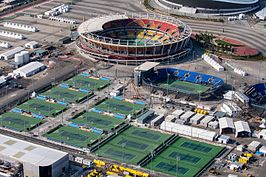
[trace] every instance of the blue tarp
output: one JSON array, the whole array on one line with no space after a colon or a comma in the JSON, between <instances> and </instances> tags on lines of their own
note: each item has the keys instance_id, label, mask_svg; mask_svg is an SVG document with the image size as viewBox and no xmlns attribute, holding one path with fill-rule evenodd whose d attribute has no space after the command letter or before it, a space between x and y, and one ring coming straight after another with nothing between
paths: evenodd
<instances>
[{"instance_id":1,"label":"blue tarp","mask_svg":"<svg viewBox=\"0 0 266 177\"><path fill-rule=\"evenodd\" d=\"M115 99L120 100L124 100L124 98L122 97L116 96L118 97L112 97Z\"/></svg>"},{"instance_id":2,"label":"blue tarp","mask_svg":"<svg viewBox=\"0 0 266 177\"><path fill-rule=\"evenodd\" d=\"M20 113L20 114L24 111L18 108L14 108L10 110L12 111L10 112L19 113Z\"/></svg>"},{"instance_id":3,"label":"blue tarp","mask_svg":"<svg viewBox=\"0 0 266 177\"><path fill-rule=\"evenodd\" d=\"M109 81L109 78L101 77L100 80Z\"/></svg>"},{"instance_id":4,"label":"blue tarp","mask_svg":"<svg viewBox=\"0 0 266 177\"><path fill-rule=\"evenodd\" d=\"M69 88L70 86L68 84L62 83L58 85L61 87L64 88Z\"/></svg>"},{"instance_id":5,"label":"blue tarp","mask_svg":"<svg viewBox=\"0 0 266 177\"><path fill-rule=\"evenodd\" d=\"M57 103L62 105L67 106L69 104L61 101L57 101Z\"/></svg>"},{"instance_id":6,"label":"blue tarp","mask_svg":"<svg viewBox=\"0 0 266 177\"><path fill-rule=\"evenodd\" d=\"M43 116L38 114L32 113L32 116L35 118L39 119L43 119L45 117Z\"/></svg>"},{"instance_id":7,"label":"blue tarp","mask_svg":"<svg viewBox=\"0 0 266 177\"><path fill-rule=\"evenodd\" d=\"M93 127L92 126L91 131L98 134L102 134L103 132L103 130L95 127Z\"/></svg>"},{"instance_id":8,"label":"blue tarp","mask_svg":"<svg viewBox=\"0 0 266 177\"><path fill-rule=\"evenodd\" d=\"M79 128L79 125L78 125L74 123L67 124L70 125L68 126L75 128Z\"/></svg>"},{"instance_id":9,"label":"blue tarp","mask_svg":"<svg viewBox=\"0 0 266 177\"><path fill-rule=\"evenodd\" d=\"M89 93L90 91L89 90L80 88L79 90L80 92Z\"/></svg>"},{"instance_id":10,"label":"blue tarp","mask_svg":"<svg viewBox=\"0 0 266 177\"><path fill-rule=\"evenodd\" d=\"M115 117L120 119L124 119L125 117L125 115L116 114Z\"/></svg>"},{"instance_id":11,"label":"blue tarp","mask_svg":"<svg viewBox=\"0 0 266 177\"><path fill-rule=\"evenodd\" d=\"M84 76L87 77L92 76L90 74L86 73L81 73L80 76Z\"/></svg>"},{"instance_id":12,"label":"blue tarp","mask_svg":"<svg viewBox=\"0 0 266 177\"><path fill-rule=\"evenodd\" d=\"M48 98L45 96L39 95L35 98L42 100L46 100Z\"/></svg>"},{"instance_id":13,"label":"blue tarp","mask_svg":"<svg viewBox=\"0 0 266 177\"><path fill-rule=\"evenodd\" d=\"M92 111L98 113L102 113L102 111L95 108L92 108Z\"/></svg>"},{"instance_id":14,"label":"blue tarp","mask_svg":"<svg viewBox=\"0 0 266 177\"><path fill-rule=\"evenodd\" d=\"M144 105L145 105L145 102L141 101L135 101L135 104Z\"/></svg>"}]
</instances>

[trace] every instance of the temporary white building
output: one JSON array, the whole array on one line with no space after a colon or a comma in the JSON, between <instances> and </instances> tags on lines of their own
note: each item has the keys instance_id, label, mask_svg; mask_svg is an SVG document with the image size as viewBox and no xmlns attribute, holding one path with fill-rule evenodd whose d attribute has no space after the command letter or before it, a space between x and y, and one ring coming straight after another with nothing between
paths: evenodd
<instances>
[{"instance_id":1,"label":"temporary white building","mask_svg":"<svg viewBox=\"0 0 266 177\"><path fill-rule=\"evenodd\" d=\"M208 123L212 121L213 119L214 121L214 117L209 115L205 116L200 122L200 125L206 127L208 127Z\"/></svg>"},{"instance_id":2,"label":"temporary white building","mask_svg":"<svg viewBox=\"0 0 266 177\"><path fill-rule=\"evenodd\" d=\"M196 114L190 119L190 123L196 125L200 123L200 122L204 117L204 115L202 114Z\"/></svg>"},{"instance_id":3,"label":"temporary white building","mask_svg":"<svg viewBox=\"0 0 266 177\"><path fill-rule=\"evenodd\" d=\"M21 47L17 47L13 49L12 49L1 54L0 55L0 59L4 60L8 60L9 59L14 58L15 54L16 54L24 50L26 48Z\"/></svg>"},{"instance_id":4,"label":"temporary white building","mask_svg":"<svg viewBox=\"0 0 266 177\"><path fill-rule=\"evenodd\" d=\"M224 117L219 119L220 134L227 133L233 133L235 129L234 122L233 124L233 120L232 118Z\"/></svg>"},{"instance_id":5,"label":"temporary white building","mask_svg":"<svg viewBox=\"0 0 266 177\"><path fill-rule=\"evenodd\" d=\"M22 24L10 22L6 22L2 25L5 27L16 29L27 31L32 32L37 32L38 30L37 28L29 25Z\"/></svg>"},{"instance_id":6,"label":"temporary white building","mask_svg":"<svg viewBox=\"0 0 266 177\"><path fill-rule=\"evenodd\" d=\"M38 47L39 43L35 41L31 41L25 44L25 48L34 49Z\"/></svg>"},{"instance_id":7,"label":"temporary white building","mask_svg":"<svg viewBox=\"0 0 266 177\"><path fill-rule=\"evenodd\" d=\"M3 48L10 48L11 46L8 42L4 41L0 42L0 47Z\"/></svg>"},{"instance_id":8,"label":"temporary white building","mask_svg":"<svg viewBox=\"0 0 266 177\"><path fill-rule=\"evenodd\" d=\"M207 54L203 54L202 56L203 60L213 67L215 70L220 71L224 71L224 67L217 62L213 59Z\"/></svg>"},{"instance_id":9,"label":"temporary white building","mask_svg":"<svg viewBox=\"0 0 266 177\"><path fill-rule=\"evenodd\" d=\"M43 70L46 66L43 64L39 62L31 62L13 71L13 74L16 76L25 77L29 77Z\"/></svg>"},{"instance_id":10,"label":"temporary white building","mask_svg":"<svg viewBox=\"0 0 266 177\"><path fill-rule=\"evenodd\" d=\"M257 141L253 141L248 145L248 149L253 152L255 152L261 147L261 143Z\"/></svg>"},{"instance_id":11,"label":"temporary white building","mask_svg":"<svg viewBox=\"0 0 266 177\"><path fill-rule=\"evenodd\" d=\"M182 110L176 109L178 110L176 110L171 114L174 115L178 118L180 118L180 116L185 112Z\"/></svg>"},{"instance_id":12,"label":"temporary white building","mask_svg":"<svg viewBox=\"0 0 266 177\"><path fill-rule=\"evenodd\" d=\"M234 95L235 98L244 104L250 103L249 102L249 97L248 97L244 94L238 91L237 91Z\"/></svg>"},{"instance_id":13,"label":"temporary white building","mask_svg":"<svg viewBox=\"0 0 266 177\"><path fill-rule=\"evenodd\" d=\"M186 112L180 116L180 119L185 120L185 121L189 122L190 118L195 114L197 113L190 111L188 111Z\"/></svg>"},{"instance_id":14,"label":"temporary white building","mask_svg":"<svg viewBox=\"0 0 266 177\"><path fill-rule=\"evenodd\" d=\"M240 121L236 121L238 122L234 122L235 128L235 137L251 136L251 130L249 126L248 122Z\"/></svg>"},{"instance_id":15,"label":"temporary white building","mask_svg":"<svg viewBox=\"0 0 266 177\"><path fill-rule=\"evenodd\" d=\"M14 32L6 31L0 31L0 36L6 37L9 38L20 39L21 40L25 38L22 34Z\"/></svg>"},{"instance_id":16,"label":"temporary white building","mask_svg":"<svg viewBox=\"0 0 266 177\"><path fill-rule=\"evenodd\" d=\"M264 156L266 156L266 146L262 146L259 150L259 152L263 153Z\"/></svg>"},{"instance_id":17,"label":"temporary white building","mask_svg":"<svg viewBox=\"0 0 266 177\"><path fill-rule=\"evenodd\" d=\"M165 117L165 121L170 122L174 122L176 118L176 116L174 115L168 115Z\"/></svg>"},{"instance_id":18,"label":"temporary white building","mask_svg":"<svg viewBox=\"0 0 266 177\"><path fill-rule=\"evenodd\" d=\"M50 16L49 19L53 21L64 22L62 23L76 24L77 22L75 20L61 17L56 17Z\"/></svg>"},{"instance_id":19,"label":"temporary white building","mask_svg":"<svg viewBox=\"0 0 266 177\"><path fill-rule=\"evenodd\" d=\"M180 134L188 136L193 137L210 141L214 141L216 139L217 135L217 133L215 132L203 129L190 126L178 124L171 122L167 122L165 121L161 123L160 129L166 131Z\"/></svg>"},{"instance_id":20,"label":"temporary white building","mask_svg":"<svg viewBox=\"0 0 266 177\"><path fill-rule=\"evenodd\" d=\"M164 115L160 115L156 117L154 117L156 118L152 120L151 123L152 126L159 126L164 120Z\"/></svg>"},{"instance_id":21,"label":"temporary white building","mask_svg":"<svg viewBox=\"0 0 266 177\"><path fill-rule=\"evenodd\" d=\"M220 135L218 138L218 142L219 142L223 144L228 144L229 140L230 142L230 137L225 135Z\"/></svg>"},{"instance_id":22,"label":"temporary white building","mask_svg":"<svg viewBox=\"0 0 266 177\"><path fill-rule=\"evenodd\" d=\"M230 117L234 117L238 116L242 113L242 109L236 104L233 102L231 102L227 101L229 102L225 102L222 104L221 111L226 112Z\"/></svg>"},{"instance_id":23,"label":"temporary white building","mask_svg":"<svg viewBox=\"0 0 266 177\"><path fill-rule=\"evenodd\" d=\"M216 129L219 128L219 122L217 121L212 121L208 123L208 127L212 129Z\"/></svg>"},{"instance_id":24,"label":"temporary white building","mask_svg":"<svg viewBox=\"0 0 266 177\"><path fill-rule=\"evenodd\" d=\"M258 138L266 140L266 129L262 129L258 134Z\"/></svg>"}]
</instances>

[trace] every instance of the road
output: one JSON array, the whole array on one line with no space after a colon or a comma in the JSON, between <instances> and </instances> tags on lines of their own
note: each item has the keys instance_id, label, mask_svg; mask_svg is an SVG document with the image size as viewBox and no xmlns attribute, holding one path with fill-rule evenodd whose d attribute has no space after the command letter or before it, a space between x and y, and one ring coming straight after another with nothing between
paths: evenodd
<instances>
[{"instance_id":1,"label":"road","mask_svg":"<svg viewBox=\"0 0 266 177\"><path fill-rule=\"evenodd\" d=\"M46 76L41 79L37 80L37 81L30 85L25 89L18 90L0 99L0 110L4 110L4 108L9 108L11 104L16 104L20 102L25 99L28 95L34 91L37 91L42 89L50 85L52 82L57 81L72 73L76 70L77 70L77 66L71 64L71 65L66 66L63 70L60 70L60 73L57 69L51 70L50 70Z\"/></svg>"},{"instance_id":2,"label":"road","mask_svg":"<svg viewBox=\"0 0 266 177\"><path fill-rule=\"evenodd\" d=\"M266 34L257 30L256 30L251 27L239 24L231 24L226 22L224 23L210 21L194 20L189 19L185 18L181 18L179 19L186 23L192 28L192 31L197 32L206 32L206 31L214 33L214 34L237 39L247 44L251 47L258 49L265 57L266 55ZM153 7L157 7L159 8L157 4L152 0L150 1ZM265 0L261 2L266 5L266 0ZM224 28L224 33L223 31Z\"/></svg>"}]
</instances>

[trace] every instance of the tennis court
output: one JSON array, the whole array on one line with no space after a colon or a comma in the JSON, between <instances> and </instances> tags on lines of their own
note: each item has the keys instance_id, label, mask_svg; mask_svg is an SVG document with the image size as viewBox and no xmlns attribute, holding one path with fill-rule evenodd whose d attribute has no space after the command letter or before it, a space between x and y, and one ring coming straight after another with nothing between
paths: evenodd
<instances>
[{"instance_id":1,"label":"tennis court","mask_svg":"<svg viewBox=\"0 0 266 177\"><path fill-rule=\"evenodd\" d=\"M211 88L208 86L199 84L188 82L176 80L170 80L167 85L167 82L163 82L159 84L160 87L164 89L167 89L175 91L179 91L183 93L192 94L201 94L206 92Z\"/></svg>"},{"instance_id":2,"label":"tennis court","mask_svg":"<svg viewBox=\"0 0 266 177\"><path fill-rule=\"evenodd\" d=\"M59 86L57 86L41 94L42 95L53 99L59 101L70 103L78 103L82 101L93 94L92 92L87 93L78 91L79 90L72 90L68 88L64 88Z\"/></svg>"},{"instance_id":3,"label":"tennis court","mask_svg":"<svg viewBox=\"0 0 266 177\"><path fill-rule=\"evenodd\" d=\"M86 112L76 118L72 119L71 121L76 124L87 127L95 127L106 131L110 131L117 126L123 122L124 122L124 120L109 116L94 112Z\"/></svg>"},{"instance_id":4,"label":"tennis court","mask_svg":"<svg viewBox=\"0 0 266 177\"><path fill-rule=\"evenodd\" d=\"M67 126L62 126L52 132L47 133L45 136L46 137L50 140L58 142L60 142L73 146L81 148L85 148L87 147L97 140L97 139L101 137L101 135L94 133L86 131L84 131L78 128L75 128Z\"/></svg>"},{"instance_id":5,"label":"tennis court","mask_svg":"<svg viewBox=\"0 0 266 177\"><path fill-rule=\"evenodd\" d=\"M169 139L170 135L164 134L154 131L146 129L133 127L130 127L130 128L126 130L109 142L96 151L98 155L116 160L120 162L124 162L136 165L139 162L147 155L151 153L151 152L165 141ZM147 136L141 136L146 133L147 133ZM151 138L147 137L150 136ZM127 153L127 158L126 156Z\"/></svg>"},{"instance_id":6,"label":"tennis court","mask_svg":"<svg viewBox=\"0 0 266 177\"><path fill-rule=\"evenodd\" d=\"M110 81L108 80L102 80L104 79L90 77L84 76L81 74L80 74L64 82L64 83L74 87L77 88L79 88L91 90L100 90L104 88L110 84Z\"/></svg>"},{"instance_id":7,"label":"tennis court","mask_svg":"<svg viewBox=\"0 0 266 177\"><path fill-rule=\"evenodd\" d=\"M188 139L184 138L180 138L166 149L148 164L147 163L146 168L153 169L153 170L172 175L183 177L193 177L197 174L206 166L221 152L223 148L209 144Z\"/></svg>"},{"instance_id":8,"label":"tennis court","mask_svg":"<svg viewBox=\"0 0 266 177\"><path fill-rule=\"evenodd\" d=\"M146 106L145 105L137 104L132 103L121 100L116 99L112 98L108 98L110 99L107 99L103 102L96 106L94 107L97 109L102 111L114 113L116 114L129 115L129 114L134 117L135 116L140 113L140 112L146 108Z\"/></svg>"},{"instance_id":9,"label":"tennis court","mask_svg":"<svg viewBox=\"0 0 266 177\"><path fill-rule=\"evenodd\" d=\"M3 113L5 114L0 115L0 125L9 129L21 132L24 131L29 131L33 128L40 124L42 121L42 119L39 119L22 115L18 113L9 112Z\"/></svg>"},{"instance_id":10,"label":"tennis court","mask_svg":"<svg viewBox=\"0 0 266 177\"><path fill-rule=\"evenodd\" d=\"M66 106L54 103L50 103L43 100L37 99L31 99L26 102L16 107L23 110L25 110L24 111L33 113L38 114L45 116L54 117L60 113L67 109L67 107Z\"/></svg>"}]
</instances>

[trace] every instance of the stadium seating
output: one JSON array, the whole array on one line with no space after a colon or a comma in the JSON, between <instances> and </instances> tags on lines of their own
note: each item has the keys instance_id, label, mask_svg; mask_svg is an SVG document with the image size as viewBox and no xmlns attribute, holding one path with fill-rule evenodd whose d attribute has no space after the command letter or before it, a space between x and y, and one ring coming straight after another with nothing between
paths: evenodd
<instances>
[{"instance_id":1,"label":"stadium seating","mask_svg":"<svg viewBox=\"0 0 266 177\"><path fill-rule=\"evenodd\" d=\"M257 84L250 87L245 91L245 94L254 102L258 104L264 104L265 100L264 100L266 97L266 83L259 83L261 84Z\"/></svg>"},{"instance_id":2,"label":"stadium seating","mask_svg":"<svg viewBox=\"0 0 266 177\"><path fill-rule=\"evenodd\" d=\"M148 84L156 85L156 82L165 80L167 79L167 75L169 75L170 78L179 80L192 83L202 84L211 86L212 91L213 91L221 87L224 83L225 82L221 79L217 77L209 75L202 73L200 73L189 71L173 68L166 68L162 69L159 69L145 78L144 77L144 81L147 85Z\"/></svg>"}]
</instances>

